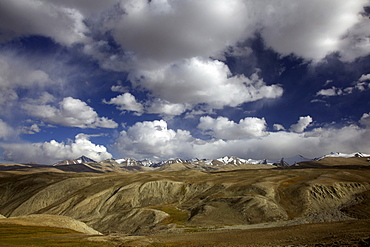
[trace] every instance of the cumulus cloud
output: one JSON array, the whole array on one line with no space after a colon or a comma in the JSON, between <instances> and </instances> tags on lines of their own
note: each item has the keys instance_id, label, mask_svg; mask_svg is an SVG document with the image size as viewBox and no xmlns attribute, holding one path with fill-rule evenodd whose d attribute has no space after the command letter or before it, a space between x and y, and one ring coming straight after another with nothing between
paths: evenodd
<instances>
[{"instance_id":1,"label":"cumulus cloud","mask_svg":"<svg viewBox=\"0 0 370 247\"><path fill-rule=\"evenodd\" d=\"M179 59L189 58L197 56L207 57L218 54L228 46L232 45L250 35L254 31L246 28L250 25L248 21L249 16L246 2L239 0L231 0L227 1L221 0L189 1L168 1L156 0L152 1L140 0L130 0L128 1L122 1L120 5L124 12L120 21L113 27L115 40L126 50L133 51L138 58L150 59L160 62L166 63L175 61Z\"/></svg>"},{"instance_id":2,"label":"cumulus cloud","mask_svg":"<svg viewBox=\"0 0 370 247\"><path fill-rule=\"evenodd\" d=\"M337 88L333 86L332 88L326 89L322 89L318 92L315 94L318 96L333 96L342 95L343 93L342 89L338 88Z\"/></svg>"},{"instance_id":3,"label":"cumulus cloud","mask_svg":"<svg viewBox=\"0 0 370 247\"><path fill-rule=\"evenodd\" d=\"M147 103L146 112L156 114L173 116L180 115L184 112L189 108L189 104L185 103L171 103L165 100L164 100L157 98L153 100L148 102Z\"/></svg>"},{"instance_id":4,"label":"cumulus cloud","mask_svg":"<svg viewBox=\"0 0 370 247\"><path fill-rule=\"evenodd\" d=\"M115 92L125 93L129 91L128 87L126 87L119 85L113 85L111 88L112 91Z\"/></svg>"},{"instance_id":5,"label":"cumulus cloud","mask_svg":"<svg viewBox=\"0 0 370 247\"><path fill-rule=\"evenodd\" d=\"M163 160L176 157L185 158L218 158L225 155L234 155L242 158L267 159L275 160L284 157L290 157L300 154L307 157L319 157L333 151L348 153L360 151L366 153L370 153L370 131L368 123L369 114L364 114L360 122L368 127L363 128L353 124L339 128L318 128L301 133L284 131L270 132L266 135L261 136L231 139L221 139L216 137L209 140L202 140L191 136L190 132L183 130L177 130L169 129L165 120L137 123L133 126L129 127L127 131L122 131L116 141L115 146L124 157L145 158L155 158L158 160ZM296 130L302 131L310 120L308 117L302 117L297 125ZM232 126L236 128L237 124L230 121ZM217 118L212 120L217 123Z\"/></svg>"},{"instance_id":6,"label":"cumulus cloud","mask_svg":"<svg viewBox=\"0 0 370 247\"><path fill-rule=\"evenodd\" d=\"M311 1L299 1L292 4L289 0L246 1L242 0L210 0L200 1L134 0L122 1L110 0L104 2L93 0L87 4L83 0L74 1L18 0L20 1L4 0L0 9L0 41L10 40L15 37L31 35L40 35L49 37L60 43L68 46L77 43L84 43L86 53L99 60L102 67L117 70L125 70L133 65L158 66L198 56L205 58L212 57L221 57L224 53L234 56L251 53L248 47L243 51L238 48L239 43L253 37L259 31L266 45L283 55L295 54L308 60L320 60L330 53L339 51L343 60L350 61L370 53L368 42L370 22L368 16L361 14L368 1L364 0L349 1L343 0ZM104 34L111 33L115 41L122 49L120 54L110 49L106 37L99 40L93 40L96 33Z\"/></svg>"},{"instance_id":7,"label":"cumulus cloud","mask_svg":"<svg viewBox=\"0 0 370 247\"><path fill-rule=\"evenodd\" d=\"M180 59L189 58L197 56L205 57L217 57L230 51L237 51L237 43L253 37L254 33L259 31L267 46L284 55L294 54L309 60L319 61L329 54L337 51L341 53L343 60L352 60L357 57L364 56L370 53L368 46L369 25L368 17L360 14L368 3L368 0L348 1L344 0L312 1L300 1L292 4L290 0L244 1L238 0L226 1L222 0L210 1L160 1L131 0L122 2L120 5L124 13L119 20L112 25L115 40L126 50L132 51L139 60L147 59L159 62L172 63Z\"/></svg>"},{"instance_id":8,"label":"cumulus cloud","mask_svg":"<svg viewBox=\"0 0 370 247\"><path fill-rule=\"evenodd\" d=\"M126 92L126 93L122 94L110 99L109 101L103 100L104 104L111 104L116 105L118 109L124 112L127 111L131 111L138 115L142 115L145 111L145 113L165 115L173 116L180 115L188 109L189 105L185 103L181 104L177 103L171 103L165 100L158 98L150 99L143 103L137 102L136 98L132 94ZM119 86L111 88L115 90L120 90Z\"/></svg>"},{"instance_id":9,"label":"cumulus cloud","mask_svg":"<svg viewBox=\"0 0 370 247\"><path fill-rule=\"evenodd\" d=\"M205 116L200 118L200 122L198 126L199 129L206 131L206 133L216 138L223 139L231 140L240 139L248 137L259 137L267 135L266 128L266 122L264 118L260 119L261 118L249 117L240 120L238 124L232 121L225 117L219 117L215 119L209 116Z\"/></svg>"},{"instance_id":10,"label":"cumulus cloud","mask_svg":"<svg viewBox=\"0 0 370 247\"><path fill-rule=\"evenodd\" d=\"M268 86L256 73L249 78L242 75L232 76L230 70L223 62L215 60L203 59L197 57L179 62L175 65L167 66L160 69L152 70L137 70L128 76L133 85L137 87L143 87L152 92L153 96L172 103L188 103L193 105L205 103L214 108L219 109L225 106L237 106L246 102L250 102L265 98L276 98L282 96L283 90L279 85L272 85Z\"/></svg>"},{"instance_id":11,"label":"cumulus cloud","mask_svg":"<svg viewBox=\"0 0 370 247\"><path fill-rule=\"evenodd\" d=\"M22 127L21 132L25 134L33 134L38 133L42 130L40 128L37 124L33 124L30 126L26 126Z\"/></svg>"},{"instance_id":12,"label":"cumulus cloud","mask_svg":"<svg viewBox=\"0 0 370 247\"><path fill-rule=\"evenodd\" d=\"M303 132L309 125L313 120L310 116L306 116L304 117L300 117L297 123L290 126L290 131L291 131L299 133Z\"/></svg>"},{"instance_id":13,"label":"cumulus cloud","mask_svg":"<svg viewBox=\"0 0 370 247\"><path fill-rule=\"evenodd\" d=\"M351 42L351 38L356 35L346 35L353 27L354 33L358 32L366 37L368 30L361 30L361 28L356 26L363 20L359 18L359 13L363 11L363 7L368 4L368 0L348 1L344 0L310 1L300 1L292 3L290 0L283 0L279 1L257 1L255 9L264 7L262 14L262 35L267 45L271 47L276 51L281 54L287 55L292 54L308 59L317 61L322 59L327 55L333 52L349 49L344 47L343 43L349 42L348 46L353 47L356 45ZM364 56L367 52L358 52L355 56ZM368 55L370 50L367 50Z\"/></svg>"},{"instance_id":14,"label":"cumulus cloud","mask_svg":"<svg viewBox=\"0 0 370 247\"><path fill-rule=\"evenodd\" d=\"M13 56L4 52L0 52L0 106L7 104L11 104L19 98L18 96L17 89L28 89L26 90L44 88L48 86L55 85L55 81L51 80L48 73L40 69L32 68L32 65Z\"/></svg>"},{"instance_id":15,"label":"cumulus cloud","mask_svg":"<svg viewBox=\"0 0 370 247\"><path fill-rule=\"evenodd\" d=\"M166 120L156 120L151 122L149 121L139 122L125 130L121 132L115 143L115 146L123 155L142 158L142 157L167 158L187 155L191 150L191 146L194 138L191 135L189 131L183 130L176 130L168 129Z\"/></svg>"},{"instance_id":16,"label":"cumulus cloud","mask_svg":"<svg viewBox=\"0 0 370 247\"><path fill-rule=\"evenodd\" d=\"M283 125L279 124L274 124L273 126L274 130L278 131L285 130L285 127Z\"/></svg>"},{"instance_id":17,"label":"cumulus cloud","mask_svg":"<svg viewBox=\"0 0 370 247\"><path fill-rule=\"evenodd\" d=\"M104 103L108 104L112 104L117 106L117 110L118 109L122 111L131 111L139 113L137 114L142 114L143 110L143 107L141 103L137 102L136 98L130 93L123 93L125 94L118 95L118 96L113 98L108 101L103 100Z\"/></svg>"},{"instance_id":18,"label":"cumulus cloud","mask_svg":"<svg viewBox=\"0 0 370 247\"><path fill-rule=\"evenodd\" d=\"M359 79L358 81L353 82L351 86L344 88L338 88L334 86L328 89L322 89L316 93L316 96L323 96L327 97L334 96L347 95L352 93L356 90L362 92L366 90L370 89L370 83L366 81L370 80L370 74L363 74Z\"/></svg>"},{"instance_id":19,"label":"cumulus cloud","mask_svg":"<svg viewBox=\"0 0 370 247\"><path fill-rule=\"evenodd\" d=\"M370 20L368 15L357 15L358 21L351 29L350 28L340 43L340 47L339 49L342 61L349 62L353 62L356 58L366 56L370 54L370 49L369 45L370 39L369 40L370 34ZM369 2L366 3L369 4Z\"/></svg>"},{"instance_id":20,"label":"cumulus cloud","mask_svg":"<svg viewBox=\"0 0 370 247\"><path fill-rule=\"evenodd\" d=\"M0 139L2 139L6 140L11 137L12 137L15 132L14 129L1 119L0 120Z\"/></svg>"},{"instance_id":21,"label":"cumulus cloud","mask_svg":"<svg viewBox=\"0 0 370 247\"><path fill-rule=\"evenodd\" d=\"M361 123L359 124L361 124L369 128L370 128L370 113L364 113L359 122Z\"/></svg>"},{"instance_id":22,"label":"cumulus cloud","mask_svg":"<svg viewBox=\"0 0 370 247\"><path fill-rule=\"evenodd\" d=\"M85 128L95 128L99 127L104 128L115 128L119 125L112 120L105 117L99 117L97 113L94 109L89 106L84 102L78 99L75 99L71 97L65 97L59 104L59 109L53 106L48 104L25 104L21 107L26 110L29 115L40 118L44 121L49 123L72 127Z\"/></svg>"},{"instance_id":23,"label":"cumulus cloud","mask_svg":"<svg viewBox=\"0 0 370 247\"><path fill-rule=\"evenodd\" d=\"M359 79L360 82L366 81L370 80L370 74L363 74Z\"/></svg>"},{"instance_id":24,"label":"cumulus cloud","mask_svg":"<svg viewBox=\"0 0 370 247\"><path fill-rule=\"evenodd\" d=\"M50 1L32 0L21 0L15 1L9 0L5 0L1 2L0 15L0 41L6 41L16 37L31 35L40 35L49 37L64 45L70 45L77 42L86 42L88 39L85 33L87 33L88 29L84 23L84 17L78 9L74 8L70 8L60 5L56 5Z\"/></svg>"},{"instance_id":25,"label":"cumulus cloud","mask_svg":"<svg viewBox=\"0 0 370 247\"><path fill-rule=\"evenodd\" d=\"M82 134L75 135L75 140L66 143L53 140L49 142L39 143L0 143L0 147L2 147L5 160L24 163L33 162L44 164L52 164L58 161L69 159L74 159L84 155L97 161L100 161L111 158L112 156L103 145L96 145L89 140L90 135Z\"/></svg>"},{"instance_id":26,"label":"cumulus cloud","mask_svg":"<svg viewBox=\"0 0 370 247\"><path fill-rule=\"evenodd\" d=\"M272 132L268 135L260 138L252 138L226 141L218 139L210 141L194 146L194 157L206 157L215 158L227 155L233 155L244 158L265 159L275 160L284 157L291 157L300 154L306 157L316 158L333 151L348 153L360 151L365 153L370 151L369 145L370 143L370 133L369 129L363 129L355 125L351 125L336 129L316 129L312 131L304 133L298 133L282 131L276 132Z\"/></svg>"}]
</instances>

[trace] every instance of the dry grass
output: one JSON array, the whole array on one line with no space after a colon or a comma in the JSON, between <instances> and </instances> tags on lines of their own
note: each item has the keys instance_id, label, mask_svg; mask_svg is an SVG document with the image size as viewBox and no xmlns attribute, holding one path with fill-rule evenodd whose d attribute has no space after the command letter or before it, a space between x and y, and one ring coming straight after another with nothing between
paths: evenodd
<instances>
[{"instance_id":1,"label":"dry grass","mask_svg":"<svg viewBox=\"0 0 370 247\"><path fill-rule=\"evenodd\" d=\"M17 246L38 246L57 247L66 246L70 247L91 246L116 246L114 243L106 242L104 244L96 242L89 241L87 238L91 236L83 234L68 229L48 227L36 226L27 226L4 224L0 224L0 245L4 247Z\"/></svg>"},{"instance_id":2,"label":"dry grass","mask_svg":"<svg viewBox=\"0 0 370 247\"><path fill-rule=\"evenodd\" d=\"M361 221L354 221L314 224L310 224L297 226L290 226L275 228L225 231L221 230L202 232L175 234L155 235L151 237L152 242L152 246L369 246L370 242L370 221L365 220Z\"/></svg>"},{"instance_id":3,"label":"dry grass","mask_svg":"<svg viewBox=\"0 0 370 247\"><path fill-rule=\"evenodd\" d=\"M169 217L162 222L162 224L171 224L184 225L189 217L188 213L173 206L167 205L159 205L161 206L150 207L154 209L160 210L170 215L170 217Z\"/></svg>"}]
</instances>

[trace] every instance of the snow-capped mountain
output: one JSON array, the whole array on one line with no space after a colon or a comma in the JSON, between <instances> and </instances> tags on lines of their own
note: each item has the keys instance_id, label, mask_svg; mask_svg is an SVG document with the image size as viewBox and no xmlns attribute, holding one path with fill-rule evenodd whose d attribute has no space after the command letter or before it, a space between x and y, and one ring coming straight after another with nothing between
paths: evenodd
<instances>
[{"instance_id":1,"label":"snow-capped mountain","mask_svg":"<svg viewBox=\"0 0 370 247\"><path fill-rule=\"evenodd\" d=\"M348 154L336 152L331 153L318 158L312 159L301 156L303 155L298 155L288 158L282 158L278 160L272 161L264 159L259 160L249 159L245 159L233 156L226 156L215 159L200 159L196 158L187 160L179 158L175 158L159 162L155 162L148 159L138 160L131 158L113 159L101 162L105 163L112 163L113 166L126 167L150 167L154 168L161 167L166 165L179 164L193 165L196 167L216 167L214 168L223 166L228 165L238 166L246 164L262 164L280 166L292 166L305 161L315 161L320 160L327 157L339 157L343 158L356 157L370 157L370 154L365 154L358 152ZM65 165L81 164L86 163L97 163L97 162L85 156L82 156L76 159L65 160L54 164L54 166Z\"/></svg>"},{"instance_id":2,"label":"snow-capped mountain","mask_svg":"<svg viewBox=\"0 0 370 247\"><path fill-rule=\"evenodd\" d=\"M145 167L149 167L153 165L154 163L154 162L148 159L143 159L145 160L141 160L137 161L138 165L145 166Z\"/></svg>"},{"instance_id":3,"label":"snow-capped mountain","mask_svg":"<svg viewBox=\"0 0 370 247\"><path fill-rule=\"evenodd\" d=\"M318 158L313 159L316 160L320 160L327 157L340 157L344 158L357 157L370 157L370 154L365 154L360 152L350 153L349 154L337 152L331 152L331 153Z\"/></svg>"},{"instance_id":4,"label":"snow-capped mountain","mask_svg":"<svg viewBox=\"0 0 370 247\"><path fill-rule=\"evenodd\" d=\"M264 160L258 160L248 159L244 159L233 156L225 156L217 159L209 160L205 160L205 164L210 165L216 166L223 165L234 165L236 166L244 164L263 164L264 162Z\"/></svg>"},{"instance_id":5,"label":"snow-capped mountain","mask_svg":"<svg viewBox=\"0 0 370 247\"><path fill-rule=\"evenodd\" d=\"M82 156L76 159L63 160L63 161L55 163L54 166L65 165L70 165L86 163L97 163L96 161L92 160L92 159L85 156Z\"/></svg>"},{"instance_id":6,"label":"snow-capped mountain","mask_svg":"<svg viewBox=\"0 0 370 247\"><path fill-rule=\"evenodd\" d=\"M151 167L160 167L164 165L168 165L178 163L184 163L182 164L188 163L192 163L188 160L187 160L179 158L174 158L176 159L171 159L164 161L162 161L157 163L153 163L152 162Z\"/></svg>"}]
</instances>

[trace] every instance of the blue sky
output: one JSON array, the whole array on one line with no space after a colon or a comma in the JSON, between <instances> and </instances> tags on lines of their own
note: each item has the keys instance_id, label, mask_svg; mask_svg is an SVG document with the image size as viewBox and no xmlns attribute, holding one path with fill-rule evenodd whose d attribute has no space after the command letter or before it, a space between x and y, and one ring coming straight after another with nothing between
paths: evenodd
<instances>
[{"instance_id":1,"label":"blue sky","mask_svg":"<svg viewBox=\"0 0 370 247\"><path fill-rule=\"evenodd\" d=\"M0 144L1 160L50 164L57 161L86 155L98 161L113 157L162 160L170 158L216 158L226 155L257 159L277 159L301 154L310 158L318 157L333 151L348 153L359 151L370 154L370 2L366 0L347 1L343 0L309 1L273 0L256 1L248 0L151 0L109 0L105 1L91 0L5 0L0 3Z\"/></svg>"}]
</instances>

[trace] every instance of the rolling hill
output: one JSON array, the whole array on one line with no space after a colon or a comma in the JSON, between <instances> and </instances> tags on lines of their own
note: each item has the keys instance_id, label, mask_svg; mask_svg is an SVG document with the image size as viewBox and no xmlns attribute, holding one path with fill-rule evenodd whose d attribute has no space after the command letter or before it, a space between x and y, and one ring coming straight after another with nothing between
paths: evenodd
<instances>
[{"instance_id":1,"label":"rolling hill","mask_svg":"<svg viewBox=\"0 0 370 247\"><path fill-rule=\"evenodd\" d=\"M370 237L370 226L368 231L363 231L364 224L369 226L370 212L370 163L367 157L326 157L318 160L301 162L294 166L280 167L263 164L225 164L213 169L214 165L185 162L169 162L158 167L137 166L126 166L110 161L60 165L51 167L23 165L5 165L0 174L0 214L8 218L0 221L22 219L23 224L36 215L48 222L50 215L55 215L52 226L65 225L59 216L75 220L98 232L105 234L104 238L109 240L118 239L120 243L129 243L128 236L138 236L134 242L148 243L164 240L160 236L170 236L174 239L187 233L191 242L192 232L203 232L205 236L221 234L236 234L253 231L261 233L262 229L275 232L279 229L288 229L292 232L292 226L302 229L328 226L337 222L343 229L347 227L345 221L362 228L360 234L356 228L352 229L354 241L362 241L367 233ZM331 236L328 228L326 233ZM209 230L215 232L210 235Z\"/></svg>"}]
</instances>

